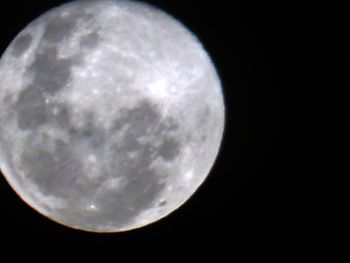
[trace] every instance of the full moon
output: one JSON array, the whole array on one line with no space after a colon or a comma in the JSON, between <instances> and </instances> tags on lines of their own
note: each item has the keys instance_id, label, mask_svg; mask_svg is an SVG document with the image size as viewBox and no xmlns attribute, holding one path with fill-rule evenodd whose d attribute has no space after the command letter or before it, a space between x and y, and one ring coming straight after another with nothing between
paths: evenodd
<instances>
[{"instance_id":1,"label":"full moon","mask_svg":"<svg viewBox=\"0 0 350 263\"><path fill-rule=\"evenodd\" d=\"M62 5L45 13L25 27L12 42L0 59L0 168L6 179L22 200L43 215L56 222L71 228L94 232L119 232L146 226L168 215L186 202L206 179L217 157L223 134L225 114L223 95L219 77L209 56L198 39L178 21L162 11L145 3L125 0L79 0Z\"/></svg>"}]
</instances>

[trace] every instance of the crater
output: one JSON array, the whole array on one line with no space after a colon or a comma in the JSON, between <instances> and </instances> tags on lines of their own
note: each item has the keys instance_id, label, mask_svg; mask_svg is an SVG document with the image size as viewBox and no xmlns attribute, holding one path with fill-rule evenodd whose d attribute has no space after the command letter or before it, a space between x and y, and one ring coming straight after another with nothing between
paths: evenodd
<instances>
[{"instance_id":1,"label":"crater","mask_svg":"<svg viewBox=\"0 0 350 263\"><path fill-rule=\"evenodd\" d=\"M15 109L17 113L17 119L18 125L20 129L27 130L34 129L43 124L47 121L45 99L41 91L37 87L30 86L20 92L19 96L15 105Z\"/></svg>"},{"instance_id":2,"label":"crater","mask_svg":"<svg viewBox=\"0 0 350 263\"><path fill-rule=\"evenodd\" d=\"M173 160L178 155L180 151L180 147L178 141L173 138L166 138L162 143L160 147L158 152L159 154L164 160L169 161Z\"/></svg>"},{"instance_id":3,"label":"crater","mask_svg":"<svg viewBox=\"0 0 350 263\"><path fill-rule=\"evenodd\" d=\"M167 201L163 200L159 202L158 206L160 207L164 207L167 203Z\"/></svg>"},{"instance_id":4,"label":"crater","mask_svg":"<svg viewBox=\"0 0 350 263\"><path fill-rule=\"evenodd\" d=\"M46 48L43 53L38 53L33 63L30 65L29 70L33 75L33 84L37 86L41 89L50 94L54 94L64 88L69 81L71 76L71 68L76 62L73 58L65 59L61 59L57 57L57 50L53 48Z\"/></svg>"},{"instance_id":5,"label":"crater","mask_svg":"<svg viewBox=\"0 0 350 263\"><path fill-rule=\"evenodd\" d=\"M13 55L17 57L18 57L24 54L24 53L30 46L32 42L32 36L29 34L23 34L18 37L13 44Z\"/></svg>"}]
</instances>

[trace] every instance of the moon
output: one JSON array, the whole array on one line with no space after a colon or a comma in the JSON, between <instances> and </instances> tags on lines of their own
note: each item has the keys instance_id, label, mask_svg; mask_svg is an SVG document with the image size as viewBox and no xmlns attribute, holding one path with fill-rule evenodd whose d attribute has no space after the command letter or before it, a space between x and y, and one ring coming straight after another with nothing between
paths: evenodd
<instances>
[{"instance_id":1,"label":"moon","mask_svg":"<svg viewBox=\"0 0 350 263\"><path fill-rule=\"evenodd\" d=\"M168 215L186 202L206 179L218 155L224 129L225 111L222 88L218 74L206 50L197 38L177 20L157 8L141 2L110 0L79 0L64 4L45 13L25 27L7 48L0 61L0 167L6 179L21 199L41 214L56 222L71 228L94 232L118 232L134 229L151 224Z\"/></svg>"}]
</instances>

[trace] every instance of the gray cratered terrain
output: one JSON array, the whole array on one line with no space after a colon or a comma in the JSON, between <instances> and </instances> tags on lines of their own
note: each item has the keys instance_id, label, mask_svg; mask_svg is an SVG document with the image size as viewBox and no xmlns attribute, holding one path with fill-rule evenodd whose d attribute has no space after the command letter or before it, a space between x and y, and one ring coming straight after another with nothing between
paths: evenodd
<instances>
[{"instance_id":1,"label":"gray cratered terrain","mask_svg":"<svg viewBox=\"0 0 350 263\"><path fill-rule=\"evenodd\" d=\"M189 198L206 178L217 156L224 126L224 108L220 82L210 59L197 39L177 21L161 11L144 3L117 1L76 1L51 10L29 24L12 42L0 60L0 161L1 169L9 183L23 200L42 214L64 225L88 231L103 232L118 232L140 227L156 221L175 210Z\"/></svg>"}]
</instances>

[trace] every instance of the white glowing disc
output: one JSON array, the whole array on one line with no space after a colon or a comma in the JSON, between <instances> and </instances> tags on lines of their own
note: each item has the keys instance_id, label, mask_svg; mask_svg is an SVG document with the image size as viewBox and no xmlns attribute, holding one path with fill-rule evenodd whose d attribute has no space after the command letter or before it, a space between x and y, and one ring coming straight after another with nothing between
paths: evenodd
<instances>
[{"instance_id":1,"label":"white glowing disc","mask_svg":"<svg viewBox=\"0 0 350 263\"><path fill-rule=\"evenodd\" d=\"M206 178L217 156L222 137L224 124L224 103L219 79L209 57L197 39L181 24L165 13L146 4L129 1L76 1L56 8L44 14L26 27L12 42L2 57L0 63L0 167L9 183L23 200L42 214L55 221L70 227L97 232L117 232L136 228L152 223L174 211L191 196Z\"/></svg>"}]
</instances>

